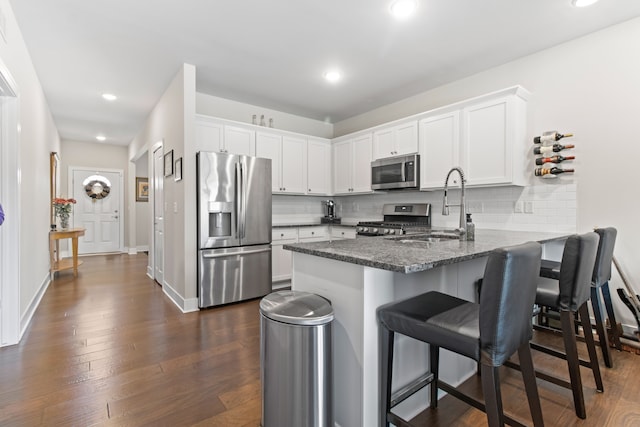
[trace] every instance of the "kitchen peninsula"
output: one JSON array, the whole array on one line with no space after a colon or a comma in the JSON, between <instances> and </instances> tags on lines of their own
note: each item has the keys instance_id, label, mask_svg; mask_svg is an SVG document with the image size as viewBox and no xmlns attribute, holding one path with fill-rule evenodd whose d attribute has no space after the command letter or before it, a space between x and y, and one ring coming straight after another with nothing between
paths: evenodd
<instances>
[{"instance_id":1,"label":"kitchen peninsula","mask_svg":"<svg viewBox=\"0 0 640 427\"><path fill-rule=\"evenodd\" d=\"M334 378L334 406L336 423L343 427L378 425L378 332L376 308L384 304L434 290L477 302L476 281L483 276L487 256L494 249L534 240L543 244L543 257L558 259L566 234L488 230L476 230L476 241L453 240L450 234L410 235L395 237L360 237L356 239L284 245L284 249L293 250L293 266L292 289L316 293L330 300L335 312L333 354ZM428 346L406 337L398 337L396 345L397 355L394 362L394 390L409 383L428 370ZM462 382L475 372L475 361L443 351L441 358L441 378L455 386ZM424 389L397 407L396 411L408 420L426 408L428 390Z\"/></svg>"}]
</instances>

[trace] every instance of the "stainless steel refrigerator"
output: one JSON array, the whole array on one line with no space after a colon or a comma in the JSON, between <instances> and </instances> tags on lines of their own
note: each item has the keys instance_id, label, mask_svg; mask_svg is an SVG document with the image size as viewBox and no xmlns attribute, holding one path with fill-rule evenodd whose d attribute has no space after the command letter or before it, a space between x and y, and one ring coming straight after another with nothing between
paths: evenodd
<instances>
[{"instance_id":1,"label":"stainless steel refrigerator","mask_svg":"<svg viewBox=\"0 0 640 427\"><path fill-rule=\"evenodd\" d=\"M272 219L271 160L247 156L207 152L197 152L198 247L199 251L198 274L198 293L199 307L204 308L263 296L271 292L272 267L271 236Z\"/></svg>"}]
</instances>

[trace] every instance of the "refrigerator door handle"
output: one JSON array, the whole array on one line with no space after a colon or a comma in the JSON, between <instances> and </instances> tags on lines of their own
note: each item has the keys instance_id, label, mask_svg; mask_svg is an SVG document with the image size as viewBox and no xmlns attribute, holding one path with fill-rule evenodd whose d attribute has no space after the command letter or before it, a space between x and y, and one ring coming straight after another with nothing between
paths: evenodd
<instances>
[{"instance_id":1,"label":"refrigerator door handle","mask_svg":"<svg viewBox=\"0 0 640 427\"><path fill-rule=\"evenodd\" d=\"M244 255L260 253L272 251L271 250L270 246L269 248L255 250L245 251L231 252L216 254L204 254L201 256L205 259L217 258L221 258L239 255Z\"/></svg>"},{"instance_id":2,"label":"refrigerator door handle","mask_svg":"<svg viewBox=\"0 0 640 427\"><path fill-rule=\"evenodd\" d=\"M247 169L244 163L240 163L241 172L242 180L242 232L241 237L242 239L246 238L246 226L247 204Z\"/></svg>"},{"instance_id":3,"label":"refrigerator door handle","mask_svg":"<svg viewBox=\"0 0 640 427\"><path fill-rule=\"evenodd\" d=\"M236 191L234 207L235 208L236 226L236 239L240 239L242 235L242 226L243 228L242 219L242 208L241 204L242 196L241 182L242 184L241 170L241 166L240 162L235 164L236 186Z\"/></svg>"}]
</instances>

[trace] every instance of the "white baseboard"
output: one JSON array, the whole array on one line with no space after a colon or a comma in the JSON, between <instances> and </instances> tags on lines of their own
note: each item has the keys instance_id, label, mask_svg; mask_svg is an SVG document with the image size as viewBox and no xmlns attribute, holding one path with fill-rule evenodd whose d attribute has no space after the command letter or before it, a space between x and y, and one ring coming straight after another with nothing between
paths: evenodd
<instances>
[{"instance_id":1,"label":"white baseboard","mask_svg":"<svg viewBox=\"0 0 640 427\"><path fill-rule=\"evenodd\" d=\"M20 341L28 326L30 325L32 318L52 280L51 274L48 273L45 277L40 286L38 290L28 305L24 313L21 317L20 326Z\"/></svg>"},{"instance_id":2,"label":"white baseboard","mask_svg":"<svg viewBox=\"0 0 640 427\"><path fill-rule=\"evenodd\" d=\"M181 296L165 281L162 287L164 292L169 298L183 313L193 312L199 310L197 298L185 299Z\"/></svg>"},{"instance_id":3,"label":"white baseboard","mask_svg":"<svg viewBox=\"0 0 640 427\"><path fill-rule=\"evenodd\" d=\"M136 255L138 252L137 248L128 248L128 250L126 250L126 254L127 253L130 255Z\"/></svg>"},{"instance_id":4,"label":"white baseboard","mask_svg":"<svg viewBox=\"0 0 640 427\"><path fill-rule=\"evenodd\" d=\"M149 252L149 246L147 245L139 245L141 246L137 246L137 251L140 252Z\"/></svg>"}]
</instances>

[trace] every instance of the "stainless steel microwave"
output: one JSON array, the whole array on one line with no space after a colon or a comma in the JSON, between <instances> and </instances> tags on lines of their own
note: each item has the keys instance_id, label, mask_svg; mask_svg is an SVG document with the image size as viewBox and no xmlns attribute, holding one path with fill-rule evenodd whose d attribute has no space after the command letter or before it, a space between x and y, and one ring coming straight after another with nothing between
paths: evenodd
<instances>
[{"instance_id":1,"label":"stainless steel microwave","mask_svg":"<svg viewBox=\"0 0 640 427\"><path fill-rule=\"evenodd\" d=\"M371 186L373 190L408 189L419 189L419 154L412 154L414 155L401 156L376 160L371 163L371 172L372 184Z\"/></svg>"}]
</instances>

